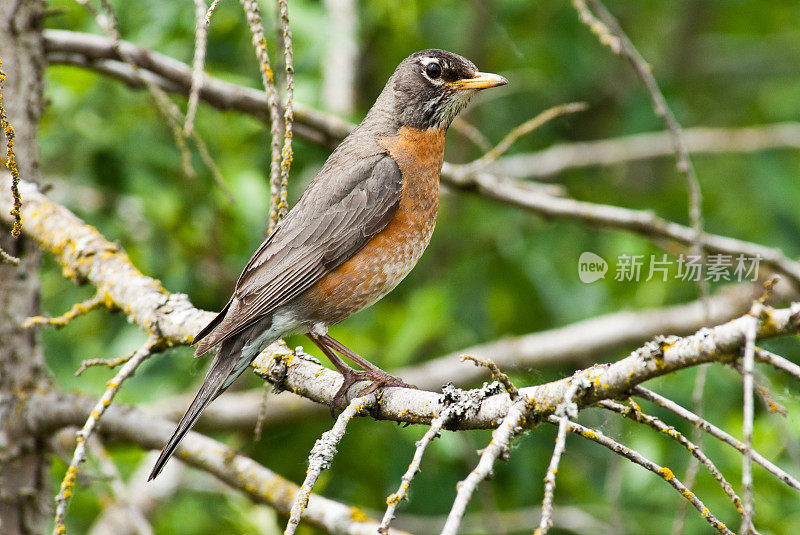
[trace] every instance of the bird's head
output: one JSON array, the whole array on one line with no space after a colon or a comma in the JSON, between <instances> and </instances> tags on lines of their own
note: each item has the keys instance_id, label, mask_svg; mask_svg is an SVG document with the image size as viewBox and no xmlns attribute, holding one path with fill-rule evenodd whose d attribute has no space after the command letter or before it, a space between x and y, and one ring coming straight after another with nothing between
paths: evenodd
<instances>
[{"instance_id":1,"label":"bird's head","mask_svg":"<svg viewBox=\"0 0 800 535\"><path fill-rule=\"evenodd\" d=\"M439 49L428 49L414 53L401 62L387 84L382 96L388 97L393 108L392 113L402 126L408 126L423 130L430 128L447 128L460 111L464 109L470 99L477 91L509 83L504 77L495 74L479 72L474 63L459 55Z\"/></svg>"}]
</instances>

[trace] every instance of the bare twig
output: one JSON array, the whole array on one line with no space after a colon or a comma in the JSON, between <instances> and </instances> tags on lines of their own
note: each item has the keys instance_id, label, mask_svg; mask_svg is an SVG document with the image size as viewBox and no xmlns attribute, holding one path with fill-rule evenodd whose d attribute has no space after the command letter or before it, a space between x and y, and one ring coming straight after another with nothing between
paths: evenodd
<instances>
[{"instance_id":1,"label":"bare twig","mask_svg":"<svg viewBox=\"0 0 800 535\"><path fill-rule=\"evenodd\" d=\"M211 19L217 7L220 2L220 0L213 0L210 5L206 14L204 22L206 26L210 25Z\"/></svg>"},{"instance_id":2,"label":"bare twig","mask_svg":"<svg viewBox=\"0 0 800 535\"><path fill-rule=\"evenodd\" d=\"M114 377L108 383L106 391L97 403L82 428L76 435L77 444L73 456L60 487L60 491L56 497L56 509L54 535L63 535L66 530L64 523L68 501L74 492L79 466L86 459L86 442L93 432L106 410L110 405L124 380L128 378L143 361L160 348L161 342L157 337L151 336L145 344L135 352L132 357Z\"/></svg>"},{"instance_id":3,"label":"bare twig","mask_svg":"<svg viewBox=\"0 0 800 535\"><path fill-rule=\"evenodd\" d=\"M631 390L635 395L648 400L672 412L716 438L743 453L747 450L746 445L729 434L671 400L639 385ZM796 490L800 491L800 482L795 478L765 458L756 451L751 449L751 457L753 461L760 465L770 473L783 482Z\"/></svg>"},{"instance_id":4,"label":"bare twig","mask_svg":"<svg viewBox=\"0 0 800 535\"><path fill-rule=\"evenodd\" d=\"M190 135L194 128L194 120L197 110L200 92L203 82L204 68L207 44L207 39L208 25L206 16L207 14L207 7L204 0L194 0L195 8L195 37L194 54L192 68L192 78L184 124L184 132Z\"/></svg>"},{"instance_id":5,"label":"bare twig","mask_svg":"<svg viewBox=\"0 0 800 535\"><path fill-rule=\"evenodd\" d=\"M702 196L699 183L687 150L681 127L668 105L666 100L657 83L650 66L634 46L611 13L606 8L600 0L573 0L573 4L578 12L582 21L596 33L602 43L608 46L615 53L629 62L647 90L652 102L655 114L661 119L670 135L678 170L685 178L689 199L689 215L694 236L691 241L693 254L703 255L703 243ZM699 277L698 283L702 296L707 294L705 277ZM591 4L591 10L586 6ZM597 15L596 19L592 11Z\"/></svg>"},{"instance_id":6,"label":"bare twig","mask_svg":"<svg viewBox=\"0 0 800 535\"><path fill-rule=\"evenodd\" d=\"M482 195L549 217L558 217L576 220L595 226L627 230L658 240L672 240L689 246L696 240L693 229L660 218L648 211L641 211L556 197L532 188L523 181L500 178L488 173L466 173L463 166L444 163L441 182L453 188L478 192ZM57 51L62 54L51 58L57 61L76 64L115 76L134 84L140 83L131 73L99 59L113 59L117 55L106 40L85 34L48 30L45 34L45 43L52 56ZM759 258L764 265L788 277L795 285L800 286L800 264L786 257L780 250L720 235L704 234L702 240L706 252L733 255L742 254L749 258ZM259 92L207 78L200 97L223 110L234 108L264 118L263 110L268 98ZM191 69L177 61L127 43L121 43L135 59L153 69L161 83L170 91L188 94L191 76ZM333 116L294 104L296 124L303 126L303 134L322 142L340 141L354 126Z\"/></svg>"},{"instance_id":7,"label":"bare twig","mask_svg":"<svg viewBox=\"0 0 800 535\"><path fill-rule=\"evenodd\" d=\"M75 376L79 376L86 370L91 367L98 366L105 366L112 369L129 361L136 353L125 355L120 357L104 359L103 358L87 359L82 361L80 367L75 371Z\"/></svg>"},{"instance_id":8,"label":"bare twig","mask_svg":"<svg viewBox=\"0 0 800 535\"><path fill-rule=\"evenodd\" d=\"M775 401L766 385L764 385L757 375L755 369L753 370L752 379L754 392L758 394L767 410L771 413L779 414L784 417L788 416L788 411L783 405ZM739 361L733 361L731 365L744 379L744 371L742 363Z\"/></svg>"},{"instance_id":9,"label":"bare twig","mask_svg":"<svg viewBox=\"0 0 800 535\"><path fill-rule=\"evenodd\" d=\"M563 402L559 404L553 416L558 422L558 431L556 441L548 468L544 479L545 483L544 496L540 521L538 526L534 531L534 535L546 535L553 523L553 506L556 478L561 457L565 449L567 429L571 418L576 418L578 414L578 407L572 400L579 388L586 388L589 384L583 384L579 381L575 381L570 387L565 394Z\"/></svg>"},{"instance_id":10,"label":"bare twig","mask_svg":"<svg viewBox=\"0 0 800 535\"><path fill-rule=\"evenodd\" d=\"M563 115L585 111L589 106L583 102L576 102L554 106L542 112L514 128L493 148L480 158L469 164L468 167L469 172L475 172L479 171L498 159L501 156L521 137L529 133L554 119Z\"/></svg>"},{"instance_id":11,"label":"bare twig","mask_svg":"<svg viewBox=\"0 0 800 535\"><path fill-rule=\"evenodd\" d=\"M267 416L268 410L268 401L270 393L273 388L269 383L265 382L262 391L258 414L253 432L253 438L254 442L259 442L262 435L263 426Z\"/></svg>"},{"instance_id":12,"label":"bare twig","mask_svg":"<svg viewBox=\"0 0 800 535\"><path fill-rule=\"evenodd\" d=\"M321 438L317 440L310 453L306 478L298 490L291 508L290 515L284 535L291 535L295 533L303 511L307 506L313 487L322 471L329 468L337 451L338 444L344 436L347 425L353 418L375 404L378 398L374 393L366 396L353 399L348 406L338 417L332 429L323 433Z\"/></svg>"},{"instance_id":13,"label":"bare twig","mask_svg":"<svg viewBox=\"0 0 800 535\"><path fill-rule=\"evenodd\" d=\"M488 138L476 127L459 116L455 118L455 119L451 125L451 128L471 142L478 148L485 153L491 150L492 146Z\"/></svg>"},{"instance_id":14,"label":"bare twig","mask_svg":"<svg viewBox=\"0 0 800 535\"><path fill-rule=\"evenodd\" d=\"M743 377L743 435L745 448L743 452L742 465L742 483L744 499L743 506L743 517L740 532L746 535L750 535L754 526L753 522L754 508L752 469L753 433L754 408L753 399L753 378L755 343L758 326L758 319L754 316L746 327L745 336L744 356L742 361Z\"/></svg>"},{"instance_id":15,"label":"bare twig","mask_svg":"<svg viewBox=\"0 0 800 535\"><path fill-rule=\"evenodd\" d=\"M512 178L524 178L533 177L541 179L556 176L570 169L600 166L607 166L674 155L670 132L665 131L634 134L601 140L559 143L538 151L503 156L489 166L486 170L497 175ZM692 154L719 154L739 152L748 153L772 149L800 149L800 122L786 122L757 126L735 128L687 127L683 132L688 151Z\"/></svg>"},{"instance_id":16,"label":"bare twig","mask_svg":"<svg viewBox=\"0 0 800 535\"><path fill-rule=\"evenodd\" d=\"M256 503L268 505L283 515L288 515L298 486L245 456L217 441L191 431L178 448L176 458L214 476L231 487L237 489ZM32 396L27 400L24 411L14 423L33 436L50 437L57 429L83 424L98 404L97 400L83 396L60 392L41 392ZM160 450L174 431L175 423L155 417L133 408L111 404L103 418L103 432L109 436L138 445L145 449ZM358 509L312 493L303 521L328 533L339 533L343 535L374 535L379 524ZM395 529L391 533L401 535Z\"/></svg>"},{"instance_id":17,"label":"bare twig","mask_svg":"<svg viewBox=\"0 0 800 535\"><path fill-rule=\"evenodd\" d=\"M257 0L240 0L244 10L259 63L263 85L267 93L267 105L270 119L271 153L270 179L271 201L269 216L269 231L272 231L278 220L278 207L280 203L280 175L281 153L280 134L279 101L274 82L274 74L271 67L261 15Z\"/></svg>"},{"instance_id":18,"label":"bare twig","mask_svg":"<svg viewBox=\"0 0 800 535\"><path fill-rule=\"evenodd\" d=\"M706 364L698 367L697 373L695 377L694 385L692 393L692 405L694 412L698 417L702 417L704 409L704 392L708 369L710 365ZM671 535L682 535L689 504L686 500L679 500L671 531ZM700 465L700 461L693 455L688 465L684 479L684 483L688 489L693 489L695 484ZM698 448L702 448L703 438L703 433L701 429L697 427L692 427L692 441ZM702 301L705 315L708 316L710 309L709 300L703 295ZM708 317L705 322L708 323Z\"/></svg>"},{"instance_id":19,"label":"bare twig","mask_svg":"<svg viewBox=\"0 0 800 535\"><path fill-rule=\"evenodd\" d=\"M668 483L697 509L705 520L722 534L733 535L733 532L714 516L699 498L677 479L669 468L661 466L647 458L637 451L627 447L606 436L599 431L588 428L573 422L567 422L568 430L585 438L601 445L656 474ZM559 419L552 415L547 418L549 422L557 425L561 424Z\"/></svg>"},{"instance_id":20,"label":"bare twig","mask_svg":"<svg viewBox=\"0 0 800 535\"><path fill-rule=\"evenodd\" d=\"M325 109L338 114L346 115L352 112L356 99L356 82L358 70L359 55L357 33L359 18L357 2L353 0L325 0L326 15L327 45L324 49L322 63L322 78L321 97Z\"/></svg>"},{"instance_id":21,"label":"bare twig","mask_svg":"<svg viewBox=\"0 0 800 535\"><path fill-rule=\"evenodd\" d=\"M215 182L232 203L235 198L226 184L220 172L209 152L204 142L193 129L183 129L182 124L184 119L178 107L170 100L165 91L159 84L144 74L137 63L132 50L124 45L121 36L117 19L112 7L107 0L100 0L104 13L99 13L87 2L83 0L76 0L89 10L95 17L98 23L110 38L109 46L114 55L126 64L131 70L131 76L147 88L155 103L157 108L169 126L176 144L181 154L183 172L188 177L193 177L195 173L191 163L191 155L186 140L187 136L193 140L198 150L199 155L210 171ZM190 73L187 94L191 93L195 70L187 68Z\"/></svg>"},{"instance_id":22,"label":"bare twig","mask_svg":"<svg viewBox=\"0 0 800 535\"><path fill-rule=\"evenodd\" d=\"M152 535L153 531L147 519L141 510L136 507L118 469L111 456L97 436L93 433L88 440L88 447L96 461L103 478L107 481L114 498L114 504L122 508L127 519L132 525L132 531L140 535Z\"/></svg>"},{"instance_id":23,"label":"bare twig","mask_svg":"<svg viewBox=\"0 0 800 535\"><path fill-rule=\"evenodd\" d=\"M407 498L407 492L416 473L420 471L420 466L423 455L427 447L439 434L443 426L450 417L446 408L442 413L431 422L431 425L421 439L415 443L416 448L411 462L407 470L402 477L400 485L397 490L386 498L387 508L382 518L378 533L383 534L387 534L391 522L394 518L396 509L403 499Z\"/></svg>"}]
</instances>

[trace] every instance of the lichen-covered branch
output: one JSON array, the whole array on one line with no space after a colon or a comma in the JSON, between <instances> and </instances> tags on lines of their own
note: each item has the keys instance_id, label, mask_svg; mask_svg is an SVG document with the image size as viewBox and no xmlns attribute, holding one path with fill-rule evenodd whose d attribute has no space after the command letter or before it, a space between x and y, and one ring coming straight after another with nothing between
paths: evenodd
<instances>
[{"instance_id":1,"label":"lichen-covered branch","mask_svg":"<svg viewBox=\"0 0 800 535\"><path fill-rule=\"evenodd\" d=\"M92 436L98 424L113 400L123 381L132 375L138 366L155 351L159 349L159 339L152 335L149 340L129 359L123 367L109 382L105 393L97 402L80 430L76 434L77 444L71 461L67 469L56 498L56 509L54 535L62 535L67 531L64 523L68 502L74 492L80 464L85 460L87 440Z\"/></svg>"},{"instance_id":2,"label":"lichen-covered branch","mask_svg":"<svg viewBox=\"0 0 800 535\"><path fill-rule=\"evenodd\" d=\"M713 437L743 453L747 450L746 445L726 432L671 400L639 385L633 389L632 393L655 404L665 408L699 428ZM770 473L783 482L796 490L800 492L800 481L778 467L752 449L750 454L753 461L760 465Z\"/></svg>"},{"instance_id":3,"label":"lichen-covered branch","mask_svg":"<svg viewBox=\"0 0 800 535\"><path fill-rule=\"evenodd\" d=\"M302 513L308 505L309 499L314 486L322 471L329 468L337 451L338 444L344 436L347 425L353 418L376 403L377 399L375 393L364 397L354 398L345 409L337 418L333 428L325 432L312 448L309 458L309 464L305 480L298 490L293 501L284 535L293 535L299 525Z\"/></svg>"},{"instance_id":4,"label":"lichen-covered branch","mask_svg":"<svg viewBox=\"0 0 800 535\"><path fill-rule=\"evenodd\" d=\"M241 491L255 502L269 505L281 514L288 515L298 486L252 460L214 440L191 431L178 448L176 457L188 464L208 472L232 487ZM92 411L98 400L83 396L65 393L43 393L30 396L15 423L19 432L42 437L50 436L58 429L83 424ZM133 408L112 405L107 410L98 429L102 435L130 442L147 449L160 449L174 431L174 423L153 417ZM354 535L374 535L379 524L359 509L316 495L312 494L303 519L309 524L331 533ZM392 535L404 535L401 531L391 530Z\"/></svg>"},{"instance_id":5,"label":"lichen-covered branch","mask_svg":"<svg viewBox=\"0 0 800 535\"><path fill-rule=\"evenodd\" d=\"M662 466L645 457L637 451L627 447L600 432L573 422L568 422L567 427L569 431L599 444L656 474L669 484L696 508L703 518L720 533L726 535L735 535L732 531L714 515L710 511L699 498L675 477L673 472L668 467ZM561 422L554 416L549 416L549 422L557 425Z\"/></svg>"},{"instance_id":6,"label":"lichen-covered branch","mask_svg":"<svg viewBox=\"0 0 800 535\"><path fill-rule=\"evenodd\" d=\"M194 335L214 317L212 313L196 309L189 301L186 295L166 292L160 282L139 272L119 245L109 241L93 227L86 224L64 207L49 200L35 185L23 180L19 186L26 200L22 208L22 216L27 222L23 232L38 241L43 248L52 254L62 267L64 275L80 283L89 282L97 288L98 295L103 296L104 303L115 306L149 334L156 335L167 344L190 344ZM6 187L10 179L8 173L0 173L0 206L5 207L12 201ZM6 218L0 213L0 220Z\"/></svg>"},{"instance_id":7,"label":"lichen-covered branch","mask_svg":"<svg viewBox=\"0 0 800 535\"><path fill-rule=\"evenodd\" d=\"M269 217L269 231L273 230L279 219L280 189L280 171L281 155L279 109L279 100L275 85L274 72L271 66L260 10L257 0L241 0L257 57L263 85L266 92L266 108L261 108L268 110L270 126L270 141L271 159L269 180L271 197Z\"/></svg>"},{"instance_id":8,"label":"lichen-covered branch","mask_svg":"<svg viewBox=\"0 0 800 535\"><path fill-rule=\"evenodd\" d=\"M625 358L613 363L596 365L578 372L573 377L520 389L520 395L526 396L529 401L528 421L533 422L551 415L562 401L570 380L586 380L592 385L576 395L575 401L581 409L603 399L626 399L633 388L648 380L682 369L708 362L727 363L740 357L745 341L745 330L754 317L748 314L710 329L702 329L691 336L659 338L642 346ZM285 347L272 345L255 359L254 364L257 375L276 382L281 387L324 404L329 404L342 381L339 374L308 360L286 354ZM439 413L441 406L438 393L402 388L385 388L381 403L372 410L371 415L376 418L415 423L429 424ZM765 307L758 319L758 340L800 331L800 303L795 303L790 308L776 309ZM485 399L477 413L468 415L458 421L458 428L494 428L506 416L512 404L507 394L499 394Z\"/></svg>"}]
</instances>

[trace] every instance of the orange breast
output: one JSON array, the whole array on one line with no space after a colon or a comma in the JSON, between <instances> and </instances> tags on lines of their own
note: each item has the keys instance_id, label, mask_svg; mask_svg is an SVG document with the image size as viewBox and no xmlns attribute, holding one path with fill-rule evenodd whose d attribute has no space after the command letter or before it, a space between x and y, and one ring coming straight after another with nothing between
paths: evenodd
<instances>
[{"instance_id":1,"label":"orange breast","mask_svg":"<svg viewBox=\"0 0 800 535\"><path fill-rule=\"evenodd\" d=\"M326 275L304 294L305 305L313 320L330 324L337 323L377 301L397 285L416 264L429 242L434 229L439 199L439 176L443 162L444 144L444 131L440 129L419 130L403 126L396 137L380 139L381 144L397 163L403 177L400 202L396 214L383 230L371 238L366 245L347 261Z\"/></svg>"}]
</instances>

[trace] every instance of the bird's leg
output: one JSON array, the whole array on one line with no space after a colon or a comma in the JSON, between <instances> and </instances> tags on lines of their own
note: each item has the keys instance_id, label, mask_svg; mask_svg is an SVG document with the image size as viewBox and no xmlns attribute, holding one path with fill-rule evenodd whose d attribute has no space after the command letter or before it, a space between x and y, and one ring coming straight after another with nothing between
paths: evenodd
<instances>
[{"instance_id":1,"label":"bird's leg","mask_svg":"<svg viewBox=\"0 0 800 535\"><path fill-rule=\"evenodd\" d=\"M401 379L395 376L389 374L362 357L340 342L326 333L322 338L325 344L362 367L364 371L368 373L374 383L359 393L359 395L364 395L373 391L379 387L384 386L396 386L410 388L417 388L414 386L406 383Z\"/></svg>"},{"instance_id":2,"label":"bird's leg","mask_svg":"<svg viewBox=\"0 0 800 535\"><path fill-rule=\"evenodd\" d=\"M328 346L321 336L310 333L307 336L327 357L337 370L343 377L343 383L334 396L330 404L331 417L335 417L335 410L336 406L343 406L346 399L347 390L355 383L361 381L366 381L370 379L367 372L356 370L347 365L342 358L338 356L334 350Z\"/></svg>"},{"instance_id":3,"label":"bird's leg","mask_svg":"<svg viewBox=\"0 0 800 535\"><path fill-rule=\"evenodd\" d=\"M344 378L344 382L337 392L331 405L331 410L345 400L347 390L355 383L359 381L371 381L372 383L357 394L360 396L368 394L383 386L393 386L411 388L417 388L412 385L406 383L401 379L389 374L359 355L337 340L326 334L322 335L317 335L309 333L309 337L326 355ZM364 370L355 370L350 367L335 353L337 351L360 366Z\"/></svg>"}]
</instances>

